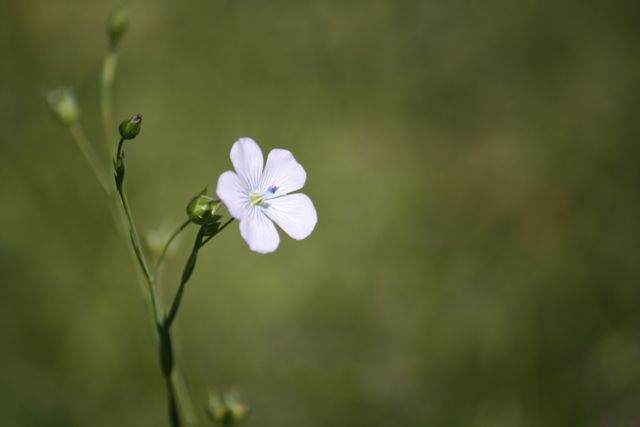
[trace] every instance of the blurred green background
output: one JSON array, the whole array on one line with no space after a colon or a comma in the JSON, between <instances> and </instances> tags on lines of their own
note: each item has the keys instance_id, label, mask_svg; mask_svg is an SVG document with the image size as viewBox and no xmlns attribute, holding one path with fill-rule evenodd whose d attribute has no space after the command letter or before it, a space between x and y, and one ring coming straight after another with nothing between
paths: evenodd
<instances>
[{"instance_id":1,"label":"blurred green background","mask_svg":"<svg viewBox=\"0 0 640 427\"><path fill-rule=\"evenodd\" d=\"M131 26L124 42L113 96L117 121L139 111L145 116L142 134L128 148L128 189L136 218L145 235L173 229L184 220L184 208L190 197L230 167L229 148L239 136L252 136L265 149L288 147L309 172L305 191L316 203L320 222L310 238L299 243L284 237L278 252L264 257L249 251L234 225L203 250L178 321L179 359L201 417L208 389L235 387L253 409L247 426L637 426L640 422L640 197L638 102L640 95L640 8L637 2L380 0L274 1L242 0L130 1ZM82 123L98 149L103 149L97 97L99 68L106 49L104 22L118 2L75 0L0 0L0 275L0 426L165 426L165 394L145 302L125 244L116 233L100 189L74 143L47 110L43 95L60 84L73 85L83 109ZM161 284L167 294L174 291L195 230L191 228L170 260Z\"/></svg>"}]
</instances>

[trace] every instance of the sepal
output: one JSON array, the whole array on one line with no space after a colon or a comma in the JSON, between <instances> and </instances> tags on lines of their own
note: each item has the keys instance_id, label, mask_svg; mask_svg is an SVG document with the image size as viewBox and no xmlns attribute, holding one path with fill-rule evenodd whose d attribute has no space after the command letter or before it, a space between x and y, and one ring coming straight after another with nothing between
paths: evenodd
<instances>
[{"instance_id":1,"label":"sepal","mask_svg":"<svg viewBox=\"0 0 640 427\"><path fill-rule=\"evenodd\" d=\"M218 208L222 205L221 201L213 198L205 194L207 190L206 186L205 189L198 195L191 199L186 208L187 213L191 221L199 225L206 225L212 222L216 222L221 216L215 214Z\"/></svg>"}]
</instances>

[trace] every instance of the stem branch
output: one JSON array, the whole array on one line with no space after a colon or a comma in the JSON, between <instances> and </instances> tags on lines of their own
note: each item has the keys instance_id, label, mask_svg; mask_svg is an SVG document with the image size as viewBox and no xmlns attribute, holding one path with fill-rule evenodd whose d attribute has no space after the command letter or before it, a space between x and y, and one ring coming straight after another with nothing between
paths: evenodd
<instances>
[{"instance_id":1,"label":"stem branch","mask_svg":"<svg viewBox=\"0 0 640 427\"><path fill-rule=\"evenodd\" d=\"M163 262L167 252L174 239L178 236L180 232L184 230L191 222L190 220L187 220L170 236L156 262L153 273L153 277L156 278L159 272L160 267Z\"/></svg>"},{"instance_id":2,"label":"stem branch","mask_svg":"<svg viewBox=\"0 0 640 427\"><path fill-rule=\"evenodd\" d=\"M235 218L232 217L219 227L210 235L205 238L207 231L207 226L205 225L201 226L196 237L192 251L186 263L181 279L179 287L173 301L169 312L165 318L164 324L169 329L174 321L181 303L182 298L186 284L190 278L196 263L197 255L199 250L214 237L227 227Z\"/></svg>"}]
</instances>

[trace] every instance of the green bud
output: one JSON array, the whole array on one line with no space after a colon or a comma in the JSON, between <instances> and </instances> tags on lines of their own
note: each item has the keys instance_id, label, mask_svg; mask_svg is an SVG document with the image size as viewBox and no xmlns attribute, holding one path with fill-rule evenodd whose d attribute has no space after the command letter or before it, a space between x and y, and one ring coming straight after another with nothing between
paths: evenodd
<instances>
[{"instance_id":1,"label":"green bud","mask_svg":"<svg viewBox=\"0 0 640 427\"><path fill-rule=\"evenodd\" d=\"M119 126L119 133L123 139L133 139L139 134L141 127L142 116L140 114L136 114L129 119L121 122Z\"/></svg>"},{"instance_id":2,"label":"green bud","mask_svg":"<svg viewBox=\"0 0 640 427\"><path fill-rule=\"evenodd\" d=\"M215 213L222 203L222 202L207 195L203 192L192 199L187 206L186 211L191 221L197 224L202 225L206 224L215 219Z\"/></svg>"},{"instance_id":3,"label":"green bud","mask_svg":"<svg viewBox=\"0 0 640 427\"><path fill-rule=\"evenodd\" d=\"M110 45L113 47L116 47L125 33L127 29L128 25L128 13L126 7L121 6L113 12L109 18L107 28Z\"/></svg>"},{"instance_id":4,"label":"green bud","mask_svg":"<svg viewBox=\"0 0 640 427\"><path fill-rule=\"evenodd\" d=\"M80 111L76 99L72 89L68 88L58 88L48 93L47 97L46 97L49 107L54 114L65 126L70 126L78 122Z\"/></svg>"},{"instance_id":5,"label":"green bud","mask_svg":"<svg viewBox=\"0 0 640 427\"><path fill-rule=\"evenodd\" d=\"M245 420L249 412L249 409L247 405L239 401L238 396L234 393L225 393L222 397L214 393L210 394L209 403L207 410L210 419L216 424L224 426L234 426L239 424Z\"/></svg>"}]
</instances>

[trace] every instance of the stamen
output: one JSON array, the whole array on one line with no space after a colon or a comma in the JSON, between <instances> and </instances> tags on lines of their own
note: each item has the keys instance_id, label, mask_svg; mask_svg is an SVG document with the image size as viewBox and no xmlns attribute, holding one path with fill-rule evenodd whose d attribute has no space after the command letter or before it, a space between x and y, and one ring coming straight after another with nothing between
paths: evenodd
<instances>
[{"instance_id":1,"label":"stamen","mask_svg":"<svg viewBox=\"0 0 640 427\"><path fill-rule=\"evenodd\" d=\"M267 207L263 205L266 203L265 202L265 197L261 192L255 191L250 194L249 199L251 203L255 206L260 206Z\"/></svg>"}]
</instances>

